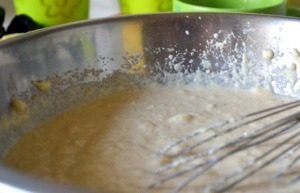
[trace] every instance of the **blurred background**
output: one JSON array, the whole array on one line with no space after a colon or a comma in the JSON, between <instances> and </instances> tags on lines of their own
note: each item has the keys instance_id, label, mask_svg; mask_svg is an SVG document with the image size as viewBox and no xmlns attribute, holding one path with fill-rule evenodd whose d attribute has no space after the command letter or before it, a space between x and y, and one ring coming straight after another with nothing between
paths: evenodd
<instances>
[{"instance_id":1,"label":"blurred background","mask_svg":"<svg viewBox=\"0 0 300 193\"><path fill-rule=\"evenodd\" d=\"M118 0L90 0L90 6L89 17L92 18L98 18L110 16L119 13L119 5ZM0 6L4 7L4 8L6 11L6 16L5 20L4 25L7 26L15 14L15 12L13 4L13 0L0 0Z\"/></svg>"},{"instance_id":2,"label":"blurred background","mask_svg":"<svg viewBox=\"0 0 300 193\"><path fill-rule=\"evenodd\" d=\"M0 0L0 38L9 34L22 33L46 27L82 20L114 16L118 15L150 13L169 12L227 12L271 14L277 15L300 16L300 0L262 0L260 1L254 0L173 0Z\"/></svg>"}]
</instances>

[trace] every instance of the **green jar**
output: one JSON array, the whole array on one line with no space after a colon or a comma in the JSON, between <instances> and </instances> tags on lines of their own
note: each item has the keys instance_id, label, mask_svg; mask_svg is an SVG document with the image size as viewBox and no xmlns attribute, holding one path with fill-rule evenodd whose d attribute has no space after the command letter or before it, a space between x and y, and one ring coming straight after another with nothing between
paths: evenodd
<instances>
[{"instance_id":1,"label":"green jar","mask_svg":"<svg viewBox=\"0 0 300 193\"><path fill-rule=\"evenodd\" d=\"M298 0L288 0L288 6L287 15L289 16L293 16L300 17L300 1Z\"/></svg>"},{"instance_id":2,"label":"green jar","mask_svg":"<svg viewBox=\"0 0 300 193\"><path fill-rule=\"evenodd\" d=\"M136 14L151 13L164 12L168 12L172 11L172 0L119 0L121 12L123 14Z\"/></svg>"},{"instance_id":3,"label":"green jar","mask_svg":"<svg viewBox=\"0 0 300 193\"><path fill-rule=\"evenodd\" d=\"M89 0L14 0L14 4L16 12L16 14L25 14L29 16L33 19L40 24L44 26L50 26L81 20L88 19L89 11Z\"/></svg>"},{"instance_id":4,"label":"green jar","mask_svg":"<svg viewBox=\"0 0 300 193\"><path fill-rule=\"evenodd\" d=\"M269 14L286 15L286 0L174 0L173 10L176 12L192 12L190 11L197 12L223 12L223 13L227 12L236 13L236 12L241 13L262 13Z\"/></svg>"}]
</instances>

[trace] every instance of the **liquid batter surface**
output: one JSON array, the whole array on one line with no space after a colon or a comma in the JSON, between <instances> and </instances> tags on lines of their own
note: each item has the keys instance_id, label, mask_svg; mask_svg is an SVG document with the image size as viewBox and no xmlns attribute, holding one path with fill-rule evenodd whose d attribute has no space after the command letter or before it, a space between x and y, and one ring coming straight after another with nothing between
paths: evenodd
<instances>
[{"instance_id":1,"label":"liquid batter surface","mask_svg":"<svg viewBox=\"0 0 300 193\"><path fill-rule=\"evenodd\" d=\"M142 88L124 87L117 88L100 96L96 99L79 105L48 121L43 123L20 139L10 150L5 157L5 163L9 166L56 182L90 188L99 192L108 193L139 193L148 192L165 193L169 192L182 182L185 178L177 178L171 183L150 190L146 189L156 178L153 171L170 161L165 157L161 157L157 155L166 145L185 135L219 120L239 115L275 105L281 104L285 101L266 92L233 90L216 87L184 86L150 86ZM251 158L250 154L244 159L235 159L220 167L216 167L205 176L182 192L193 193L205 191L205 187L219 175L234 168ZM247 182L229 192L279 192L273 182L268 182L269 178L261 174L261 179Z\"/></svg>"}]
</instances>

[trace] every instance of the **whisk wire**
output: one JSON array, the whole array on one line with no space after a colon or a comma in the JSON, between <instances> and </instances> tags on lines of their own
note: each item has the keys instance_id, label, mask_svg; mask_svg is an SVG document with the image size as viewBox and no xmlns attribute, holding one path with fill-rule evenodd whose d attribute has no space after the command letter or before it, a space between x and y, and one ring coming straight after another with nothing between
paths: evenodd
<instances>
[{"instance_id":1,"label":"whisk wire","mask_svg":"<svg viewBox=\"0 0 300 193\"><path fill-rule=\"evenodd\" d=\"M187 180L174 191L171 192L174 193L178 193L180 192L191 183L195 180L202 176L203 174L216 165L227 158L245 149L246 148L252 147L258 144L252 144L251 146L249 145L238 147L231 151L222 155L219 157L212 160L210 160L205 164L200 164L194 167L184 171L180 173L178 173L178 175L182 175L187 173L190 171L198 171L198 172ZM294 135L289 138L283 142L273 148L256 159L256 161L259 161L260 160L274 151L280 147L287 142L296 137L300 134L300 132L298 132L297 135ZM164 179L166 180L162 182L164 182L179 176L176 176L172 175L172 178ZM279 155L282 155L286 153L286 152L283 153ZM204 166L202 170L201 167L201 166ZM199 172L198 169L201 169ZM216 193L220 193L222 192L218 192Z\"/></svg>"},{"instance_id":2,"label":"whisk wire","mask_svg":"<svg viewBox=\"0 0 300 193\"><path fill-rule=\"evenodd\" d=\"M231 189L238 184L256 173L262 169L266 167L282 156L288 151L296 146L300 144L300 140L298 140L297 143L294 143L285 149L268 160L255 169L247 173L241 177L234 181L230 184L223 188L214 192L215 193L222 193L227 191ZM276 146L265 153L263 155L259 156L259 158L255 160L256 162L262 159L270 154L283 145L300 135L300 132L297 132L296 134L283 141L283 142L277 145Z\"/></svg>"},{"instance_id":3,"label":"whisk wire","mask_svg":"<svg viewBox=\"0 0 300 193\"><path fill-rule=\"evenodd\" d=\"M293 102L262 110L252 113L247 114L239 117L233 120L227 120L223 121L205 129L204 128L202 132L200 131L196 131L196 132L181 139L164 148L160 155L164 155L165 154L169 151L176 146L186 142L193 138L198 136L207 131L216 129L235 123L234 125L209 137L205 139L201 140L192 146L187 150L183 150L179 152L176 156L179 156L186 153L186 151L190 151L199 146L203 145L208 142L216 138L234 131L241 128L241 126L247 125L258 121L288 110L298 107L300 104L300 100L298 100ZM253 119L246 119L252 117L255 116ZM272 112L268 113L267 112L271 111ZM261 114L263 115L259 116L257 116ZM266 113L268 114L262 114Z\"/></svg>"},{"instance_id":4,"label":"whisk wire","mask_svg":"<svg viewBox=\"0 0 300 193\"><path fill-rule=\"evenodd\" d=\"M185 164L196 159L199 159L216 153L232 146L236 146L242 144L246 145L248 143L248 148L252 146L257 145L268 140L273 138L292 128L292 127L298 123L298 121L294 118L300 116L300 112L293 115L281 120L277 121L258 130L262 132L245 137L245 136L240 137L237 139L231 141L217 148L216 148L212 151L211 149L205 152L201 152L197 155L192 156L188 157L184 160L179 161L181 162L174 161L164 166L157 171L157 173L165 172L175 167L177 167L183 164ZM249 144L252 141L257 139L265 134L269 134L269 132L278 128L285 125L290 124L283 129L277 132L273 133L273 135L269 135L269 137L251 144Z\"/></svg>"},{"instance_id":5,"label":"whisk wire","mask_svg":"<svg viewBox=\"0 0 300 193\"><path fill-rule=\"evenodd\" d=\"M189 174L186 180L170 193L179 193L189 186L193 182L201 177L217 165L238 153L265 144L272 142L275 138L279 138L280 143L263 152L252 161L241 167L239 171L234 172L221 177L221 183L212 183L213 193L223 193L233 188L237 185L286 155L297 147L300 147L300 140L289 144L288 143L296 139L300 134L297 130L300 120L300 112L280 118L270 123L264 124L256 128L249 133L245 132L237 136L232 140L226 142L216 147L211 147L205 152L192 153L196 148L205 145L215 144L217 139L240 129L257 122L290 110L300 106L300 100L265 109L223 121L217 123L208 127L200 129L191 134L187 135L165 147L159 154L159 156L167 156L168 152L175 147L182 144L190 142L194 138L201 137L197 142L182 149L176 154L172 156L171 162L161 166L155 173L158 178L155 182L148 187L149 190L160 186L178 177L182 177ZM300 160L300 154L292 159L286 167L275 175L275 178L280 178L288 171L294 167ZM201 135L211 130L215 132L207 137L207 135L201 136ZM297 175L292 181L300 181L300 175ZM173 168L176 168L175 173L171 173ZM282 148L287 144L288 148ZM280 152L275 152L280 150Z\"/></svg>"},{"instance_id":6,"label":"whisk wire","mask_svg":"<svg viewBox=\"0 0 300 193\"><path fill-rule=\"evenodd\" d=\"M221 157L220 157L213 162L204 169L198 172L190 178L187 180L174 191L171 193L178 193L181 191L191 183L195 180L202 176L204 172L216 165L218 163L225 159L225 158L230 156L236 153L241 150L238 148L234 150L233 150L229 153ZM294 135L290 137L278 145L274 147L262 155L260 156L255 160L256 162L262 159L273 152L274 151L292 139L296 137L300 134L300 132L298 132L297 135ZM254 171L249 173L249 174L244 176L228 186L228 187L213 193L220 193L229 190L229 186L231 188L235 186L238 183L257 172L255 169ZM266 166L274 160L273 158L272 161L266 162L259 168L260 170L262 166ZM278 158L282 156L281 155L285 154L286 152L284 151L279 154ZM290 149L292 148L287 148L287 152ZM293 147L296 145L294 144L291 146ZM296 144L300 144L300 140L299 142Z\"/></svg>"}]
</instances>

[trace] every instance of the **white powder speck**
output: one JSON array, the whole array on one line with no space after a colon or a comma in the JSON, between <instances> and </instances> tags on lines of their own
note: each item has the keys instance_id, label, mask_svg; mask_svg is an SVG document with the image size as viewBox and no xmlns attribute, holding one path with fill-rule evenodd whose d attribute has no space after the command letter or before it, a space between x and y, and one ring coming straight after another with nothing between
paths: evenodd
<instances>
[{"instance_id":1,"label":"white powder speck","mask_svg":"<svg viewBox=\"0 0 300 193\"><path fill-rule=\"evenodd\" d=\"M174 52L176 50L173 48L168 48L168 50L167 48L168 52Z\"/></svg>"},{"instance_id":2,"label":"white powder speck","mask_svg":"<svg viewBox=\"0 0 300 193\"><path fill-rule=\"evenodd\" d=\"M185 30L185 34L188 35L190 35L190 32L187 30Z\"/></svg>"},{"instance_id":3,"label":"white powder speck","mask_svg":"<svg viewBox=\"0 0 300 193\"><path fill-rule=\"evenodd\" d=\"M272 60L274 57L274 52L272 50L268 49L267 50L263 50L262 55L264 59L268 60Z\"/></svg>"},{"instance_id":4,"label":"white powder speck","mask_svg":"<svg viewBox=\"0 0 300 193\"><path fill-rule=\"evenodd\" d=\"M295 63L289 63L288 65L287 63L287 68L292 71L296 71L297 69L297 64Z\"/></svg>"},{"instance_id":5,"label":"white powder speck","mask_svg":"<svg viewBox=\"0 0 300 193\"><path fill-rule=\"evenodd\" d=\"M248 63L249 65L249 60L247 56L245 55L247 54L243 54L242 59L242 73L243 71L244 75L247 75L249 71L249 66Z\"/></svg>"},{"instance_id":6,"label":"white powder speck","mask_svg":"<svg viewBox=\"0 0 300 193\"><path fill-rule=\"evenodd\" d=\"M249 60L246 54L243 54L242 59L242 64L248 64L249 62Z\"/></svg>"},{"instance_id":7,"label":"white powder speck","mask_svg":"<svg viewBox=\"0 0 300 193\"><path fill-rule=\"evenodd\" d=\"M292 54L296 59L300 59L300 51L298 49L294 48L293 50L292 48Z\"/></svg>"},{"instance_id":8,"label":"white powder speck","mask_svg":"<svg viewBox=\"0 0 300 193\"><path fill-rule=\"evenodd\" d=\"M174 69L178 72L180 72L182 69L182 65L179 63L174 65Z\"/></svg>"},{"instance_id":9,"label":"white powder speck","mask_svg":"<svg viewBox=\"0 0 300 193\"><path fill-rule=\"evenodd\" d=\"M295 84L293 88L294 91L299 91L300 89L300 80L298 80Z\"/></svg>"}]
</instances>

